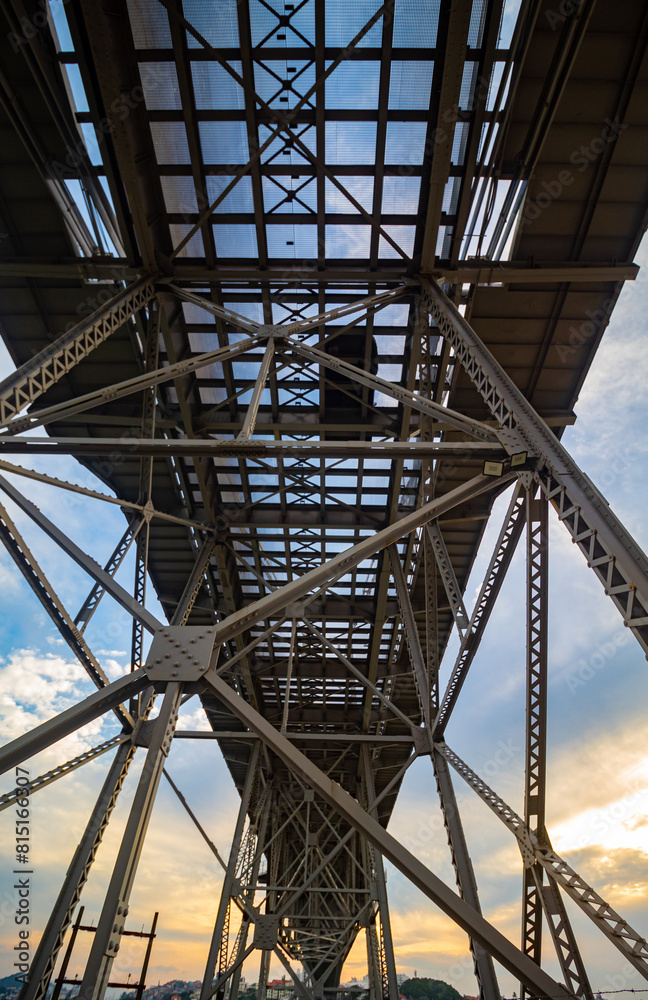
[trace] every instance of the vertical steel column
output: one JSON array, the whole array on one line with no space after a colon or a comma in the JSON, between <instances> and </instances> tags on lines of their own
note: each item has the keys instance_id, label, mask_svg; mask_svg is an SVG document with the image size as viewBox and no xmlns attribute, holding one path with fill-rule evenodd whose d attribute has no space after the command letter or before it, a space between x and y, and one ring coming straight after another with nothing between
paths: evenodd
<instances>
[{"instance_id":1,"label":"vertical steel column","mask_svg":"<svg viewBox=\"0 0 648 1000\"><path fill-rule=\"evenodd\" d=\"M135 577L134 597L139 604L144 606L146 593L151 513L146 511L146 506L151 504L153 465L153 457L145 456L140 459L139 495L138 502L145 507L144 515L145 523L137 537L136 546ZM146 347L144 363L146 373L154 371L158 368L160 311L158 302L155 298L150 305ZM141 438L153 439L155 434L156 386L150 386L143 391L141 426ZM135 670L142 665L143 627L140 621L133 619L132 638L131 669Z\"/></svg>"},{"instance_id":2,"label":"vertical steel column","mask_svg":"<svg viewBox=\"0 0 648 1000\"><path fill-rule=\"evenodd\" d=\"M267 989L271 951L267 950L262 950L261 955L260 967L256 995L258 1000L266 1000L267 993Z\"/></svg>"},{"instance_id":3,"label":"vertical steel column","mask_svg":"<svg viewBox=\"0 0 648 1000\"><path fill-rule=\"evenodd\" d=\"M374 868L384 955L388 1000L398 1000L399 992L396 971L393 940L387 895L386 878L383 859L379 851L374 850ZM376 810L373 804L376 798L371 761L371 751L367 745L363 744L361 749L363 761L366 790L370 814L376 817Z\"/></svg>"},{"instance_id":4,"label":"vertical steel column","mask_svg":"<svg viewBox=\"0 0 648 1000\"><path fill-rule=\"evenodd\" d=\"M423 558L425 593L425 658L433 719L438 711L439 699L438 673L439 669L437 580L436 563L427 532L423 531L421 539ZM424 398L431 400L435 399L433 371L436 366L433 364L429 318L419 299L416 306L415 331L419 352L419 391ZM434 463L430 460L421 461L421 480L420 499L421 505L429 502L434 494ZM429 443L433 441L435 432L432 418L424 413L420 413L420 441Z\"/></svg>"},{"instance_id":5,"label":"vertical steel column","mask_svg":"<svg viewBox=\"0 0 648 1000\"><path fill-rule=\"evenodd\" d=\"M114 575L128 552L133 541L145 522L141 517L129 524L124 533L104 567L104 571ZM95 583L76 616L74 620L75 625L79 626L81 633L85 630L105 591L101 584Z\"/></svg>"},{"instance_id":6,"label":"vertical steel column","mask_svg":"<svg viewBox=\"0 0 648 1000\"><path fill-rule=\"evenodd\" d=\"M136 750L130 742L120 744L80 842L67 871L64 882L34 956L29 974L29 980L22 987L18 1000L44 1000L66 932L71 923L74 911L89 873Z\"/></svg>"},{"instance_id":7,"label":"vertical steel column","mask_svg":"<svg viewBox=\"0 0 648 1000\"><path fill-rule=\"evenodd\" d=\"M135 994L134 1000L142 1000L143 993L145 989L145 981L149 963L158 920L159 912L155 912L152 923L141 971L139 984Z\"/></svg>"},{"instance_id":8,"label":"vertical steel column","mask_svg":"<svg viewBox=\"0 0 648 1000\"><path fill-rule=\"evenodd\" d=\"M452 781L446 759L434 748L431 754L440 802L458 888L462 898L472 906L477 912L481 912L476 880L465 838ZM481 1000L500 1000L500 994L492 958L480 945L471 938L470 945Z\"/></svg>"},{"instance_id":9,"label":"vertical steel column","mask_svg":"<svg viewBox=\"0 0 648 1000\"><path fill-rule=\"evenodd\" d=\"M241 801L231 847L229 859L223 883L216 920L201 989L200 1000L206 1000L210 995L213 981L222 944L223 934L229 911L230 900L233 893L237 862L258 764L261 743L257 741L253 748L242 793Z\"/></svg>"},{"instance_id":10,"label":"vertical steel column","mask_svg":"<svg viewBox=\"0 0 648 1000\"><path fill-rule=\"evenodd\" d=\"M69 964L83 916L84 908L82 905L78 911L76 920L72 929L69 942L65 952L52 994L51 995L51 1000L58 1000L63 986Z\"/></svg>"},{"instance_id":11,"label":"vertical steel column","mask_svg":"<svg viewBox=\"0 0 648 1000\"><path fill-rule=\"evenodd\" d=\"M80 1000L103 1000L113 962L119 949L121 936L128 911L130 896L163 768L174 734L182 693L182 684L171 680L167 685L160 712L153 726L150 744L104 903L78 996Z\"/></svg>"},{"instance_id":12,"label":"vertical steel column","mask_svg":"<svg viewBox=\"0 0 648 1000\"><path fill-rule=\"evenodd\" d=\"M431 733L430 689L426 663L421 649L418 628L411 603L407 582L401 564L397 546L392 544L388 550L391 561L392 575L394 580L399 608L413 676L415 683L420 706L422 720L428 732Z\"/></svg>"},{"instance_id":13,"label":"vertical steel column","mask_svg":"<svg viewBox=\"0 0 648 1000\"><path fill-rule=\"evenodd\" d=\"M256 829L249 828L244 862L240 872L239 878L242 900L248 909L242 915L241 923L232 953L230 965L232 969L229 991L229 1000L237 1000L242 967L237 961L246 950L248 934L252 920L250 913L253 907L257 884L259 869L263 853L260 847L265 841L270 799L268 794L264 807L262 815L256 815Z\"/></svg>"},{"instance_id":14,"label":"vertical steel column","mask_svg":"<svg viewBox=\"0 0 648 1000\"><path fill-rule=\"evenodd\" d=\"M367 953L369 996L369 1000L383 1000L383 990L380 966L379 948L375 924L372 920L370 915L367 913L365 929Z\"/></svg>"},{"instance_id":15,"label":"vertical steel column","mask_svg":"<svg viewBox=\"0 0 648 1000\"><path fill-rule=\"evenodd\" d=\"M524 819L526 824L536 835L541 844L545 838L546 728L547 672L548 564L548 505L546 499L534 485L528 490L526 507L527 547L527 648L525 801ZM541 962L542 928L542 892L543 870L534 872L537 862L532 866L525 866L523 878L523 907L522 950L540 966ZM520 996L525 996L527 991L522 984ZM533 494L537 491L539 495L535 500Z\"/></svg>"},{"instance_id":16,"label":"vertical steel column","mask_svg":"<svg viewBox=\"0 0 648 1000\"><path fill-rule=\"evenodd\" d=\"M553 938L565 983L577 997L593 1000L593 994L561 893L560 888L551 875L547 874L548 883L540 888L545 915Z\"/></svg>"}]
</instances>

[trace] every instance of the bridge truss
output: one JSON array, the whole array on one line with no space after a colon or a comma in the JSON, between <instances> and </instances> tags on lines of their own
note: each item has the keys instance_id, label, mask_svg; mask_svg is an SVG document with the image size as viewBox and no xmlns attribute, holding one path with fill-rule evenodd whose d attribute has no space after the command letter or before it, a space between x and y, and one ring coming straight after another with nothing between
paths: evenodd
<instances>
[{"instance_id":1,"label":"bridge truss","mask_svg":"<svg viewBox=\"0 0 648 1000\"><path fill-rule=\"evenodd\" d=\"M44 998L104 832L136 754L145 758L81 985L82 1000L103 999L120 945L156 792L164 774L224 870L200 997L237 998L242 964L258 951L262 1000L271 960L281 961L303 1000L335 997L344 963L359 933L366 937L370 1000L398 1000L384 865L386 859L468 933L481 998L499 1000L496 963L520 979L524 993L542 998L593 995L564 899L572 899L639 974L648 980L648 944L554 849L545 826L547 665L548 512L551 505L643 650L648 653L648 560L559 440L621 287L638 272L632 261L648 212L645 148L648 16L642 3L583 2L558 15L547 2L524 2L510 37L502 33L502 0L392 0L346 6L317 0L281 5L251 0L214 5L181 0L68 0L64 17L40 23L38 4L3 0L2 125L7 136L0 175L7 242L0 244L3 332L17 369L0 384L0 490L90 577L89 596L73 618L2 504L0 532L8 552L98 690L93 695L0 750L4 772L108 712L117 718L115 737L31 782L33 793L107 752L113 759L36 953L21 1000ZM527 714L524 815L518 815L446 744L445 733L518 543L525 535L527 573ZM455 793L457 774L510 829L521 850L523 876L521 948L484 919ZM173 739L217 739L242 800L229 856L223 859L164 767ZM453 891L386 830L403 777L416 758L430 758L459 891ZM120 505L126 531L102 567L16 487L17 475ZM83 633L102 598L115 600L133 618L131 672L111 682ZM74 455L113 491L106 495L15 464L14 455ZM466 582L495 498L507 491L511 498L474 609L465 606ZM199 698L212 732L180 731L178 712L188 698ZM446 685L440 682L441 660L455 628L460 646ZM542 969L543 929L559 961L562 984ZM132 593L114 577L131 547L137 556ZM612 35L606 81L599 83L601 40ZM155 587L166 623L145 607L149 586ZM582 172L570 152L575 141L592 154ZM573 108L587 94L586 122ZM2 797L2 809L16 803L18 789Z\"/></svg>"}]
</instances>

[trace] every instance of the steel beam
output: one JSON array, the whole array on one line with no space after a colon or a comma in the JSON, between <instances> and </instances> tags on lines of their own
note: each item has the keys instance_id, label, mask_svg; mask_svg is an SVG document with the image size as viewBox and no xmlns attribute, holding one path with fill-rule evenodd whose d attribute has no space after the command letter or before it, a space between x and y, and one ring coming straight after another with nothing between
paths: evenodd
<instances>
[{"instance_id":1,"label":"steel beam","mask_svg":"<svg viewBox=\"0 0 648 1000\"><path fill-rule=\"evenodd\" d=\"M431 712L430 687L427 669L421 648L419 634L411 602L408 588L397 547L393 544L388 550L391 562L392 574L395 583L402 624L412 670L416 685L422 720L429 734L431 734Z\"/></svg>"},{"instance_id":2,"label":"steel beam","mask_svg":"<svg viewBox=\"0 0 648 1000\"><path fill-rule=\"evenodd\" d=\"M232 614L215 626L216 642L222 642L239 634L250 626L275 614L324 584L329 584L369 557L425 523L470 499L494 488L494 480L480 475L411 513L305 574L254 603ZM4 488L3 481L0 476L0 487Z\"/></svg>"},{"instance_id":3,"label":"steel beam","mask_svg":"<svg viewBox=\"0 0 648 1000\"><path fill-rule=\"evenodd\" d=\"M297 341L289 336L281 345L312 363L328 368L372 390L381 392L416 411L423 413L481 440L491 442L498 439L495 431L485 424L466 416L424 397L419 394L355 366L339 358Z\"/></svg>"},{"instance_id":4,"label":"steel beam","mask_svg":"<svg viewBox=\"0 0 648 1000\"><path fill-rule=\"evenodd\" d=\"M476 878L468 850L452 781L446 760L434 747L431 754L436 780L438 793L458 888L461 897L479 913L482 912L478 894ZM481 1000L500 1000L500 992L491 955L477 942L470 937L470 946Z\"/></svg>"},{"instance_id":5,"label":"steel beam","mask_svg":"<svg viewBox=\"0 0 648 1000\"><path fill-rule=\"evenodd\" d=\"M84 700L37 727L0 748L0 773L7 771L98 717L144 689L149 681L143 668L124 676L95 692Z\"/></svg>"},{"instance_id":6,"label":"steel beam","mask_svg":"<svg viewBox=\"0 0 648 1000\"><path fill-rule=\"evenodd\" d=\"M459 636L462 643L469 627L469 622L461 591L454 570L440 527L437 522L431 522L426 525L426 530L431 543L437 565L444 587Z\"/></svg>"},{"instance_id":7,"label":"steel beam","mask_svg":"<svg viewBox=\"0 0 648 1000\"><path fill-rule=\"evenodd\" d=\"M25 513L83 569L91 576L134 617L138 618L149 631L154 632L162 625L150 612L140 606L122 586L91 557L84 552L31 502L25 497L8 481L0 476L0 487Z\"/></svg>"},{"instance_id":8,"label":"steel beam","mask_svg":"<svg viewBox=\"0 0 648 1000\"><path fill-rule=\"evenodd\" d=\"M385 975L387 990L382 992L386 1000L399 1000L399 987L397 979L394 952L394 947L387 894L386 878L382 856L379 851L375 851L374 862L379 912L384 952ZM374 804L376 799L375 786L371 757L371 752L368 746L364 743L361 752L367 796L369 814L377 819L376 810Z\"/></svg>"},{"instance_id":9,"label":"steel beam","mask_svg":"<svg viewBox=\"0 0 648 1000\"><path fill-rule=\"evenodd\" d=\"M49 785L58 779L100 756L124 742L130 740L130 735L122 733L117 735L78 755L70 760L31 780L27 784L15 788L10 792L0 796L0 812L12 805L19 799L28 795L32 795L37 791Z\"/></svg>"},{"instance_id":10,"label":"steel beam","mask_svg":"<svg viewBox=\"0 0 648 1000\"><path fill-rule=\"evenodd\" d=\"M160 711L153 724L150 745L105 898L78 995L81 1000L103 1000L114 960L120 948L120 942L129 908L130 896L164 763L169 751L182 695L182 685L173 681L168 683Z\"/></svg>"},{"instance_id":11,"label":"steel beam","mask_svg":"<svg viewBox=\"0 0 648 1000\"><path fill-rule=\"evenodd\" d=\"M234 894L234 884L236 876L236 866L253 789L254 783L258 776L258 771L260 744L255 744L248 766L236 823L231 845L229 858L221 890L220 900L201 989L200 1000L207 1000L212 994L213 981L216 973L223 941L223 936L231 899Z\"/></svg>"},{"instance_id":12,"label":"steel beam","mask_svg":"<svg viewBox=\"0 0 648 1000\"><path fill-rule=\"evenodd\" d=\"M274 354L274 343L271 336L268 340L257 378L241 431L237 436L236 441L242 443L248 442L253 434L261 400L270 369Z\"/></svg>"},{"instance_id":13,"label":"steel beam","mask_svg":"<svg viewBox=\"0 0 648 1000\"><path fill-rule=\"evenodd\" d=\"M574 282L591 284L635 280L640 268L634 263L559 261L523 261L459 260L456 266L441 263L434 270L418 275L423 279L436 280L442 284L536 284ZM269 265L262 269L245 264L239 268L224 264L214 268L175 258L172 270L174 282L184 281L199 285L206 283L229 285L233 282L252 282L265 281L289 286L319 284L360 284L411 281L402 262L381 259L375 269L368 270L363 266L354 266L350 260L346 268L325 266L320 267L300 266L299 281L287 273L284 265ZM137 280L141 277L142 268L131 265L125 258L112 258L108 261L97 258L58 258L13 256L0 260L0 278L47 278L57 280L79 279L106 282ZM158 277L158 284L170 278Z\"/></svg>"},{"instance_id":14,"label":"steel beam","mask_svg":"<svg viewBox=\"0 0 648 1000\"><path fill-rule=\"evenodd\" d=\"M122 537L104 566L104 571L113 577L129 550L130 546L145 522L142 517L138 520L129 523ZM100 584L95 583L74 619L74 625L81 626L80 631L84 631L96 609L105 591Z\"/></svg>"},{"instance_id":15,"label":"steel beam","mask_svg":"<svg viewBox=\"0 0 648 1000\"><path fill-rule=\"evenodd\" d=\"M424 301L441 334L447 339L502 429L510 435L510 452L515 453L525 449L538 460L538 476L542 489L623 617L624 622L633 632L644 650L648 654L648 558L611 510L606 501L581 470L454 305L434 282L424 281L422 285Z\"/></svg>"},{"instance_id":16,"label":"steel beam","mask_svg":"<svg viewBox=\"0 0 648 1000\"><path fill-rule=\"evenodd\" d=\"M487 459L501 460L507 457L501 446L495 442L405 441L338 441L334 440L308 441L270 441L260 440L242 441L223 438L161 438L150 440L126 435L120 438L110 437L100 438L0 436L0 454L101 455L124 451L133 456L147 455L154 457L228 456L255 459L282 457L309 458L372 458L399 459L450 458L481 461ZM260 422L258 429L266 433L267 426ZM157 516L170 516L158 512Z\"/></svg>"},{"instance_id":17,"label":"steel beam","mask_svg":"<svg viewBox=\"0 0 648 1000\"><path fill-rule=\"evenodd\" d=\"M34 411L22 417L16 417L6 424L5 431L13 435L75 415L97 406L117 400L178 378L223 360L235 358L256 346L257 341L252 338L191 357L142 374L115 384L109 385L75 398ZM121 448L125 446L125 440L121 440Z\"/></svg>"},{"instance_id":18,"label":"steel beam","mask_svg":"<svg viewBox=\"0 0 648 1000\"><path fill-rule=\"evenodd\" d=\"M578 997L588 1000L593 1000L593 994L589 980L559 887L552 876L547 873L547 884L543 885L542 879L537 878L538 890L541 894L544 912L554 943L565 982L570 990ZM536 866L531 871L535 872Z\"/></svg>"},{"instance_id":19,"label":"steel beam","mask_svg":"<svg viewBox=\"0 0 648 1000\"><path fill-rule=\"evenodd\" d=\"M518 484L515 488L488 566L469 624L468 629L461 643L444 696L435 721L434 731L437 739L441 737L456 703L460 691L478 648L486 626L510 564L525 523L524 512L524 490Z\"/></svg>"},{"instance_id":20,"label":"steel beam","mask_svg":"<svg viewBox=\"0 0 648 1000\"><path fill-rule=\"evenodd\" d=\"M20 411L31 404L123 325L131 316L145 306L155 293L152 278L141 277L131 285L121 290L105 304L67 331L0 383L0 426L5 425Z\"/></svg>"},{"instance_id":21,"label":"steel beam","mask_svg":"<svg viewBox=\"0 0 648 1000\"><path fill-rule=\"evenodd\" d=\"M527 491L526 508L526 554L527 558L526 609L526 732L524 813L525 823L540 843L544 840L545 821L546 769L547 667L548 600L548 504L541 492L538 500L533 497L535 487ZM524 867L523 882L522 948L537 964L541 964L542 944L542 892L543 870L536 864ZM525 995L525 987L521 985L521 995Z\"/></svg>"},{"instance_id":22,"label":"steel beam","mask_svg":"<svg viewBox=\"0 0 648 1000\"><path fill-rule=\"evenodd\" d=\"M45 575L9 516L4 506L0 503L0 537L10 555L32 590L68 645L96 686L100 689L105 687L109 682L106 675ZM119 721L123 726L132 727L133 719L127 710L121 705L113 709Z\"/></svg>"},{"instance_id":23,"label":"steel beam","mask_svg":"<svg viewBox=\"0 0 648 1000\"><path fill-rule=\"evenodd\" d=\"M525 864L531 867L536 859L545 870L567 893L644 978L648 980L648 943L576 872L548 846L539 845L536 839L524 822L464 761L445 744L434 744L438 750L480 797L508 827L517 839Z\"/></svg>"},{"instance_id":24,"label":"steel beam","mask_svg":"<svg viewBox=\"0 0 648 1000\"><path fill-rule=\"evenodd\" d=\"M85 884L135 753L135 747L130 741L121 745L118 749L80 842L69 866L61 889L50 915L31 964L28 977L20 992L20 1000L45 1000L60 950Z\"/></svg>"}]
</instances>

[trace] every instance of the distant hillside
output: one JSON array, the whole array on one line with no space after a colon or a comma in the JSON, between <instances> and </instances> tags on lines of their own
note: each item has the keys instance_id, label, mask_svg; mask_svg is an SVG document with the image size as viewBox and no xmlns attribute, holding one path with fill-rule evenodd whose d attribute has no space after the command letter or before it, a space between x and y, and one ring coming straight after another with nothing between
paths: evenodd
<instances>
[{"instance_id":1,"label":"distant hillside","mask_svg":"<svg viewBox=\"0 0 648 1000\"><path fill-rule=\"evenodd\" d=\"M0 998L4 997L5 993L8 995L16 995L12 993L8 992L22 986L22 982L16 979L15 975L10 975L0 979Z\"/></svg>"},{"instance_id":2,"label":"distant hillside","mask_svg":"<svg viewBox=\"0 0 648 1000\"><path fill-rule=\"evenodd\" d=\"M144 991L143 996L143 1000L162 1000L176 994L180 996L183 1000L187 1000L190 994L199 989L202 982L198 980L190 981L173 980L164 984L151 986ZM133 993L125 991L121 996L126 1000L133 1000Z\"/></svg>"},{"instance_id":3,"label":"distant hillside","mask_svg":"<svg viewBox=\"0 0 648 1000\"><path fill-rule=\"evenodd\" d=\"M404 981L399 988L400 993L409 1000L463 1000L462 995L453 987L443 981L426 978L415 978Z\"/></svg>"}]
</instances>

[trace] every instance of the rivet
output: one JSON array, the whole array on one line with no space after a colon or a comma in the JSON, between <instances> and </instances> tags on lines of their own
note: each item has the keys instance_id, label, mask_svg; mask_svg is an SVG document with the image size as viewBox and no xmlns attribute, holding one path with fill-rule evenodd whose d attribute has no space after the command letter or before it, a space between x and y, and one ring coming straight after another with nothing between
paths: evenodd
<instances>
[{"instance_id":1,"label":"rivet","mask_svg":"<svg viewBox=\"0 0 648 1000\"><path fill-rule=\"evenodd\" d=\"M118 925L115 923L113 926L113 933L117 933L118 929Z\"/></svg>"},{"instance_id":2,"label":"rivet","mask_svg":"<svg viewBox=\"0 0 648 1000\"><path fill-rule=\"evenodd\" d=\"M195 659L194 658L193 664L195 665L199 665L199 660Z\"/></svg>"},{"instance_id":3,"label":"rivet","mask_svg":"<svg viewBox=\"0 0 648 1000\"><path fill-rule=\"evenodd\" d=\"M182 654L186 654L188 649L184 648L181 650Z\"/></svg>"},{"instance_id":4,"label":"rivet","mask_svg":"<svg viewBox=\"0 0 648 1000\"><path fill-rule=\"evenodd\" d=\"M204 634L199 634L198 639L200 640L204 639Z\"/></svg>"},{"instance_id":5,"label":"rivet","mask_svg":"<svg viewBox=\"0 0 648 1000\"><path fill-rule=\"evenodd\" d=\"M155 662L158 664L160 664L162 663L162 659L161 658L157 658Z\"/></svg>"},{"instance_id":6,"label":"rivet","mask_svg":"<svg viewBox=\"0 0 648 1000\"><path fill-rule=\"evenodd\" d=\"M192 638L190 641L191 644L195 644L196 640L195 638Z\"/></svg>"},{"instance_id":7,"label":"rivet","mask_svg":"<svg viewBox=\"0 0 648 1000\"><path fill-rule=\"evenodd\" d=\"M213 633L213 629L209 628L208 630L207 628L207 634L211 634Z\"/></svg>"},{"instance_id":8,"label":"rivet","mask_svg":"<svg viewBox=\"0 0 648 1000\"><path fill-rule=\"evenodd\" d=\"M174 661L174 667L180 667L180 661L176 661L175 663Z\"/></svg>"},{"instance_id":9,"label":"rivet","mask_svg":"<svg viewBox=\"0 0 648 1000\"><path fill-rule=\"evenodd\" d=\"M175 643L175 648L180 648L181 644L178 642Z\"/></svg>"},{"instance_id":10,"label":"rivet","mask_svg":"<svg viewBox=\"0 0 648 1000\"><path fill-rule=\"evenodd\" d=\"M165 638L168 638L169 636L169 632L165 632L164 635Z\"/></svg>"},{"instance_id":11,"label":"rivet","mask_svg":"<svg viewBox=\"0 0 648 1000\"><path fill-rule=\"evenodd\" d=\"M114 950L116 954L119 951L120 947L120 946L118 943L114 945Z\"/></svg>"},{"instance_id":12,"label":"rivet","mask_svg":"<svg viewBox=\"0 0 648 1000\"><path fill-rule=\"evenodd\" d=\"M171 674L173 678L178 676L178 672L177 670L173 670Z\"/></svg>"},{"instance_id":13,"label":"rivet","mask_svg":"<svg viewBox=\"0 0 648 1000\"><path fill-rule=\"evenodd\" d=\"M169 656L172 654L165 654L165 658L167 659L171 657Z\"/></svg>"}]
</instances>

